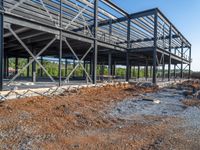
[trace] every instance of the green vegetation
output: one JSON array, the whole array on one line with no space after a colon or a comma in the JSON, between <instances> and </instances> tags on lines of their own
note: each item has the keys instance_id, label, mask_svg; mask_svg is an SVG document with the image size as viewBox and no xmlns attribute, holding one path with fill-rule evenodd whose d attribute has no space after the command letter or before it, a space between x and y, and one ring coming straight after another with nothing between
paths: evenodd
<instances>
[{"instance_id":1,"label":"green vegetation","mask_svg":"<svg viewBox=\"0 0 200 150\"><path fill-rule=\"evenodd\" d=\"M43 61L43 65L47 71L51 76L57 77L58 75L58 62L54 61L51 61L46 59L44 60ZM62 75L63 77L69 75L69 74L73 69L73 64L68 62L67 68L67 72L65 72L65 65L63 62L62 67ZM116 76L118 76L124 78L125 78L126 72L126 71L125 67L118 67L120 66L116 67ZM18 61L18 70L22 69L27 63L27 59L19 58ZM82 76L84 71L83 70L81 67L82 66L78 66L74 73L74 76L79 77L81 77ZM36 68L37 76L40 76L42 71L42 76L45 77L47 76L45 72L43 71L42 70L38 64L36 64ZM10 69L14 69L16 68L15 63L15 58L9 58L9 67ZM132 77L137 77L138 71L136 68L134 72L134 70L132 67ZM26 77L27 75L27 69L26 69L20 73L21 78L22 77ZM145 70L146 69L142 68L140 70L140 77L144 77L145 75ZM108 68L106 65L104 68L104 75L108 75ZM97 68L97 75L100 75L100 65L98 65ZM29 67L29 74L31 77L32 64ZM86 68L86 69L89 74L89 66L87 63ZM150 72L149 75L150 77Z\"/></svg>"}]
</instances>

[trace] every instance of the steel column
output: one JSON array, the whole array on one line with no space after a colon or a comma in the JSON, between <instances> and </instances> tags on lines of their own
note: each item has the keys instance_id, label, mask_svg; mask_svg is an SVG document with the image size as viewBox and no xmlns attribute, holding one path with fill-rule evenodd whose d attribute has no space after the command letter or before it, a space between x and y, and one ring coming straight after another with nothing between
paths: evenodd
<instances>
[{"instance_id":1,"label":"steel column","mask_svg":"<svg viewBox=\"0 0 200 150\"><path fill-rule=\"evenodd\" d=\"M83 61L83 66L86 70L87 73L86 64L86 60ZM83 71L83 78L86 78L86 74L84 70Z\"/></svg>"},{"instance_id":2,"label":"steel column","mask_svg":"<svg viewBox=\"0 0 200 150\"><path fill-rule=\"evenodd\" d=\"M62 0L60 0L60 10L59 21L60 25L59 23L60 30L59 35L60 40L60 44L59 49L60 47L59 52L59 86L61 86L62 80L62 37L63 39L62 32Z\"/></svg>"},{"instance_id":3,"label":"steel column","mask_svg":"<svg viewBox=\"0 0 200 150\"><path fill-rule=\"evenodd\" d=\"M68 72L67 67L68 69L68 63L66 58L65 63L65 78L67 76Z\"/></svg>"},{"instance_id":4,"label":"steel column","mask_svg":"<svg viewBox=\"0 0 200 150\"><path fill-rule=\"evenodd\" d=\"M129 65L129 79L133 78L132 77L132 65Z\"/></svg>"},{"instance_id":5,"label":"steel column","mask_svg":"<svg viewBox=\"0 0 200 150\"><path fill-rule=\"evenodd\" d=\"M169 35L169 58L168 71L168 81L170 81L171 75L171 52L172 38L172 28L170 24Z\"/></svg>"},{"instance_id":6,"label":"steel column","mask_svg":"<svg viewBox=\"0 0 200 150\"><path fill-rule=\"evenodd\" d=\"M154 43L153 58L153 76L152 80L155 85L157 83L156 79L157 69L157 63L156 65L157 57L157 33L158 19L158 13L156 9L154 16Z\"/></svg>"},{"instance_id":7,"label":"steel column","mask_svg":"<svg viewBox=\"0 0 200 150\"><path fill-rule=\"evenodd\" d=\"M40 68L40 77L44 76L43 75L43 70L44 69ZM41 55L41 64L43 67L43 57Z\"/></svg>"},{"instance_id":8,"label":"steel column","mask_svg":"<svg viewBox=\"0 0 200 150\"><path fill-rule=\"evenodd\" d=\"M94 43L93 58L93 65L92 78L93 84L96 84L97 76L97 63L98 47L97 39L98 29L98 4L99 0L94 0Z\"/></svg>"},{"instance_id":9,"label":"steel column","mask_svg":"<svg viewBox=\"0 0 200 150\"><path fill-rule=\"evenodd\" d=\"M145 70L146 68L145 73L145 78L147 82L148 76L148 60L146 60L146 65Z\"/></svg>"},{"instance_id":10,"label":"steel column","mask_svg":"<svg viewBox=\"0 0 200 150\"><path fill-rule=\"evenodd\" d=\"M7 77L9 77L9 56L7 59L7 71L6 69L7 73Z\"/></svg>"},{"instance_id":11,"label":"steel column","mask_svg":"<svg viewBox=\"0 0 200 150\"><path fill-rule=\"evenodd\" d=\"M140 65L138 65L138 80L140 77Z\"/></svg>"},{"instance_id":12,"label":"steel column","mask_svg":"<svg viewBox=\"0 0 200 150\"><path fill-rule=\"evenodd\" d=\"M36 71L36 61L33 61L32 66L32 82L36 82L36 77L37 79L36 74L37 74ZM36 55L36 51L34 49L33 53L34 57Z\"/></svg>"},{"instance_id":13,"label":"steel column","mask_svg":"<svg viewBox=\"0 0 200 150\"><path fill-rule=\"evenodd\" d=\"M130 62L129 58L130 60L129 56L130 42L130 34L131 30L130 27L131 23L131 19L129 17L127 25L127 45L126 60L126 81L129 81L130 75L129 71L130 73L130 67L129 69L130 63Z\"/></svg>"},{"instance_id":14,"label":"steel column","mask_svg":"<svg viewBox=\"0 0 200 150\"><path fill-rule=\"evenodd\" d=\"M174 64L174 79L176 79L176 64Z\"/></svg>"},{"instance_id":15,"label":"steel column","mask_svg":"<svg viewBox=\"0 0 200 150\"><path fill-rule=\"evenodd\" d=\"M4 78L7 78L7 74L8 66L7 61L8 63L7 59L8 61L8 57L5 51L4 53Z\"/></svg>"},{"instance_id":16,"label":"steel column","mask_svg":"<svg viewBox=\"0 0 200 150\"><path fill-rule=\"evenodd\" d=\"M27 77L30 77L30 67L28 65L27 70ZM27 60L27 64L28 64L30 60L28 56Z\"/></svg>"},{"instance_id":17,"label":"steel column","mask_svg":"<svg viewBox=\"0 0 200 150\"><path fill-rule=\"evenodd\" d=\"M135 69L135 65L133 68L133 77L136 78Z\"/></svg>"},{"instance_id":18,"label":"steel column","mask_svg":"<svg viewBox=\"0 0 200 150\"><path fill-rule=\"evenodd\" d=\"M163 55L163 59L162 70L162 81L164 81L165 77L165 55Z\"/></svg>"},{"instance_id":19,"label":"steel column","mask_svg":"<svg viewBox=\"0 0 200 150\"><path fill-rule=\"evenodd\" d=\"M104 64L101 64L100 67L100 73L101 79L100 77L101 81L103 81L104 69Z\"/></svg>"},{"instance_id":20,"label":"steel column","mask_svg":"<svg viewBox=\"0 0 200 150\"><path fill-rule=\"evenodd\" d=\"M116 62L114 61L113 67L112 70L113 68L112 75L115 76L116 74Z\"/></svg>"},{"instance_id":21,"label":"steel column","mask_svg":"<svg viewBox=\"0 0 200 150\"><path fill-rule=\"evenodd\" d=\"M76 65L75 62L75 58L73 58L73 69L74 69ZM75 72L74 70L72 77L74 78L75 76Z\"/></svg>"},{"instance_id":22,"label":"steel column","mask_svg":"<svg viewBox=\"0 0 200 150\"><path fill-rule=\"evenodd\" d=\"M15 74L19 73L18 72L18 57L16 57L15 60Z\"/></svg>"},{"instance_id":23,"label":"steel column","mask_svg":"<svg viewBox=\"0 0 200 150\"><path fill-rule=\"evenodd\" d=\"M188 79L192 78L191 77L191 46L189 49L189 66Z\"/></svg>"},{"instance_id":24,"label":"steel column","mask_svg":"<svg viewBox=\"0 0 200 150\"><path fill-rule=\"evenodd\" d=\"M4 15L3 12L2 7L3 9L3 0L1 0L0 3L0 9L1 7L0 16L0 91L4 90L3 89L3 78L4 72L3 74L4 70L3 68L4 66L4 42L3 33L4 35L3 21L4 21L3 16Z\"/></svg>"},{"instance_id":25,"label":"steel column","mask_svg":"<svg viewBox=\"0 0 200 150\"><path fill-rule=\"evenodd\" d=\"M112 56L111 52L109 52L108 57L108 75L111 76L112 74Z\"/></svg>"},{"instance_id":26,"label":"steel column","mask_svg":"<svg viewBox=\"0 0 200 150\"><path fill-rule=\"evenodd\" d=\"M181 71L180 76L182 80L183 77L183 45L184 43L182 41L181 52Z\"/></svg>"}]
</instances>

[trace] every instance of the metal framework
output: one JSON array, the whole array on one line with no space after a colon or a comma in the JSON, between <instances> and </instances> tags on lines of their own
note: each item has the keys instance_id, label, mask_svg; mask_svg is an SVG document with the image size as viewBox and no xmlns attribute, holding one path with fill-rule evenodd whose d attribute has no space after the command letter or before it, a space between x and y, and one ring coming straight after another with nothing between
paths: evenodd
<instances>
[{"instance_id":1,"label":"metal framework","mask_svg":"<svg viewBox=\"0 0 200 150\"><path fill-rule=\"evenodd\" d=\"M139 79L139 71L141 67L145 67L145 78L151 77L153 83L157 84L157 79L160 65L162 68L162 78L164 81L165 75L165 69L168 64L167 77L169 81L172 77L177 78L177 68L180 68L180 78L184 77L184 70L188 69L188 78L190 78L191 60L191 45L189 42L158 8L148 10L136 13L130 14L117 6L110 1L104 0L5 0L1 0L0 3L1 8L0 15L1 30L0 31L0 83L0 90L3 90L4 79L10 79L4 84L9 85L17 79L22 72L27 69L27 77L29 77L29 68L32 63L32 80L36 82L36 64L40 67L42 74L44 73L49 77L51 81L60 86L68 83L73 74L79 66L83 69L83 75L84 79L94 84L97 82L97 65L103 66L108 65L109 71L109 75L113 76L117 65L122 65L126 66L126 82L131 78L131 71L135 72L137 67ZM42 59L46 57L49 59L57 58L59 70L57 77L52 77L44 67ZM15 76L9 77L8 73L9 65L9 58L16 58L16 69L18 65L18 58L26 58L29 62L22 68L17 70ZM68 73L67 65L70 60L74 60L74 68ZM65 63L65 75L62 77L62 72L63 60ZM172 73L172 64L174 68Z\"/></svg>"}]
</instances>

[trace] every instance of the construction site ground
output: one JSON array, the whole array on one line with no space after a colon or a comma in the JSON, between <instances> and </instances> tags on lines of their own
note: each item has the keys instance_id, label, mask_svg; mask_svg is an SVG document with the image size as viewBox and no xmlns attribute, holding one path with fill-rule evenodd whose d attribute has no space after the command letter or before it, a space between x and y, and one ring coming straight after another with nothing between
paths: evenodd
<instances>
[{"instance_id":1,"label":"construction site ground","mask_svg":"<svg viewBox=\"0 0 200 150\"><path fill-rule=\"evenodd\" d=\"M188 93L187 97L183 94L186 90L190 92L194 88L199 90L199 82L195 81L188 81L181 84L167 88L158 89L157 87L152 87L129 84L108 85L103 87L84 88L49 97L34 97L12 100L8 100L0 103L0 149L4 150L11 149L22 150L51 149L55 150L70 149L97 149L110 150L114 149L149 150L159 149L166 150L172 149L183 150L200 150L200 100L192 98Z\"/></svg>"}]
</instances>

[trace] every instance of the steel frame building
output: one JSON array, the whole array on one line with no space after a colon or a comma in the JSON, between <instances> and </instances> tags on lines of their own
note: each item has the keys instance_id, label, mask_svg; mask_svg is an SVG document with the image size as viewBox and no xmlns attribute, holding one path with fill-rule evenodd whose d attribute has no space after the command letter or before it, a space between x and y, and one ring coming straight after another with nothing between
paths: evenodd
<instances>
[{"instance_id":1,"label":"steel frame building","mask_svg":"<svg viewBox=\"0 0 200 150\"><path fill-rule=\"evenodd\" d=\"M109 65L109 74L112 75L116 65L126 65L126 81L129 81L132 66L137 67L139 71L140 66L145 66L146 79L151 71L150 76L156 85L157 79L158 66L162 66L162 77L164 80L166 64L168 69L168 80L176 76L176 69L180 68L180 78L183 78L183 71L188 68L188 78L190 78L191 58L191 45L188 41L170 21L164 15L158 8L148 10L136 13L130 14L114 4L110 1L104 0L1 0L0 29L0 80L0 90L3 90L4 79L9 78L8 85L18 78L21 72L28 69L32 63L32 79L35 80L36 63L51 80L60 86L66 83L78 66L81 66L87 79L94 84L97 82L97 65ZM38 57L45 57L58 58L59 74L57 80L49 74ZM16 58L17 65L17 58L27 58L27 64L11 78L8 77L9 62L8 58ZM62 76L61 70L63 61L67 59L75 59L77 63L72 71L66 76ZM89 64L90 69L86 68L86 64Z\"/></svg>"}]
</instances>

